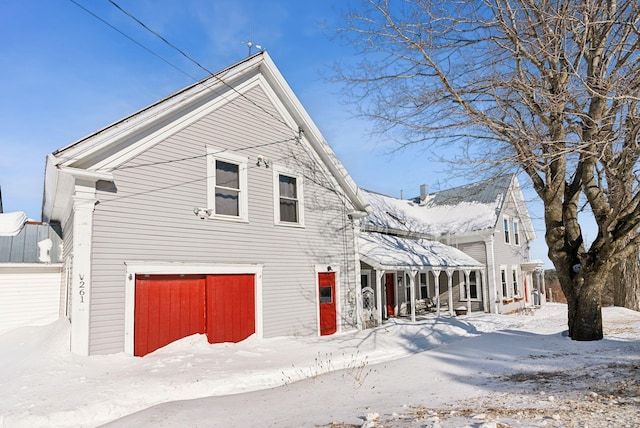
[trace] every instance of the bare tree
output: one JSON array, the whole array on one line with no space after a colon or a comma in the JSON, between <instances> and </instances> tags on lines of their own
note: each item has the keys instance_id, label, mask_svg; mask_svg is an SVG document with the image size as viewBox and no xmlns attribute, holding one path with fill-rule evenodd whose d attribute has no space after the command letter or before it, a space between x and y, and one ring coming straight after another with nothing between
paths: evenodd
<instances>
[{"instance_id":1,"label":"bare tree","mask_svg":"<svg viewBox=\"0 0 640 428\"><path fill-rule=\"evenodd\" d=\"M639 243L640 191L638 184L640 109L640 4L635 0L538 0L414 1L363 0L356 10L349 12L339 34L356 47L358 61L337 67L337 79L347 83L348 94L366 116L374 119L379 131L395 136L403 144L465 144L468 164L480 163L496 169L518 168L530 178L535 191L544 204L545 239L568 303L569 335L576 340L597 340L602 338L601 290L613 266L633 254ZM584 241L579 216L584 207L593 213L599 232L589 246Z\"/></svg>"}]
</instances>

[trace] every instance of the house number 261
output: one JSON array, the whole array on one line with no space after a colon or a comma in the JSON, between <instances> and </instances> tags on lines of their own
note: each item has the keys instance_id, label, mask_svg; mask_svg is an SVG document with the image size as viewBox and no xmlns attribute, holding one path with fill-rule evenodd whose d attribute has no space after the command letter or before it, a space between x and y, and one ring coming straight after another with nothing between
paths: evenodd
<instances>
[{"instance_id":1,"label":"house number 261","mask_svg":"<svg viewBox=\"0 0 640 428\"><path fill-rule=\"evenodd\" d=\"M79 289L80 303L84 303L85 293L86 295L86 290L84 278L84 274L79 274Z\"/></svg>"}]
</instances>

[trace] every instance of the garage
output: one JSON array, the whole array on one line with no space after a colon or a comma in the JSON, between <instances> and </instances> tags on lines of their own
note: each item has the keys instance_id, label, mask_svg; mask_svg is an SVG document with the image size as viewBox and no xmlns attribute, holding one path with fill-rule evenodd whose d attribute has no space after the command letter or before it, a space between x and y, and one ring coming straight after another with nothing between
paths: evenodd
<instances>
[{"instance_id":1,"label":"garage","mask_svg":"<svg viewBox=\"0 0 640 428\"><path fill-rule=\"evenodd\" d=\"M182 274L150 275L142 274L135 276L134 354L138 356L143 356L176 340L195 334L206 334L209 343L240 342L256 332L256 319L255 278L253 274Z\"/></svg>"}]
</instances>

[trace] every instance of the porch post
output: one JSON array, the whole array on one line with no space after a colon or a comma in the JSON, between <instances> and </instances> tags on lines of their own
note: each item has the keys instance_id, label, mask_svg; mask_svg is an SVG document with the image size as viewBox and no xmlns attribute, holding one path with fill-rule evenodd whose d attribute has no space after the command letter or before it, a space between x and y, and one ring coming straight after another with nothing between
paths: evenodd
<instances>
[{"instance_id":1,"label":"porch post","mask_svg":"<svg viewBox=\"0 0 640 428\"><path fill-rule=\"evenodd\" d=\"M382 279L384 276L385 270L376 270L376 305L377 319L378 325L382 325L382 311L383 307L382 302Z\"/></svg>"},{"instance_id":2,"label":"porch post","mask_svg":"<svg viewBox=\"0 0 640 428\"><path fill-rule=\"evenodd\" d=\"M410 270L409 272L408 270L409 278L410 293L411 307L411 321L414 322L416 321L415 312L416 301L415 284L415 280L416 272L418 272L414 270Z\"/></svg>"},{"instance_id":3,"label":"porch post","mask_svg":"<svg viewBox=\"0 0 640 428\"><path fill-rule=\"evenodd\" d=\"M471 271L470 269L466 269L464 270L465 282L465 286L467 298L467 313L471 315L471 308L470 287L470 275ZM478 279L476 274L476 276L476 288L477 286Z\"/></svg>"},{"instance_id":4,"label":"porch post","mask_svg":"<svg viewBox=\"0 0 640 428\"><path fill-rule=\"evenodd\" d=\"M489 288L485 285L486 283L486 273L484 269L482 269L478 271L481 279L481 294L483 302L483 310L484 312L488 312L490 311L488 303L488 294L487 289Z\"/></svg>"},{"instance_id":5,"label":"porch post","mask_svg":"<svg viewBox=\"0 0 640 428\"><path fill-rule=\"evenodd\" d=\"M453 305L453 297L452 282L452 278L454 271L453 269L447 267L446 271L448 278L448 296L449 316L453 316L454 312Z\"/></svg>"},{"instance_id":6,"label":"porch post","mask_svg":"<svg viewBox=\"0 0 640 428\"><path fill-rule=\"evenodd\" d=\"M439 281L439 277L441 273L441 269L432 269L432 273L434 277L435 287L436 303L436 316L439 317L440 315L440 300Z\"/></svg>"}]
</instances>

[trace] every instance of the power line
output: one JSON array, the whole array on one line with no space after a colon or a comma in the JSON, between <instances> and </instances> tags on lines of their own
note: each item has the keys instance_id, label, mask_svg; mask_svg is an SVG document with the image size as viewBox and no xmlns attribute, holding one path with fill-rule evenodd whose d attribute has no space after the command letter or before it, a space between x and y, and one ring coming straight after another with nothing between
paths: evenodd
<instances>
[{"instance_id":1,"label":"power line","mask_svg":"<svg viewBox=\"0 0 640 428\"><path fill-rule=\"evenodd\" d=\"M178 52L188 60L223 84L261 110L287 127L295 134L297 131L292 128L284 121L280 117L276 116L241 93L234 87L225 81L193 58L181 49L169 41L159 33L152 29L131 13L120 6L113 0L106 0L119 10L137 23L149 32L158 38L170 47Z\"/></svg>"},{"instance_id":2,"label":"power line","mask_svg":"<svg viewBox=\"0 0 640 428\"><path fill-rule=\"evenodd\" d=\"M145 50L171 67L190 78L198 82L197 78L189 74L175 65L158 54L145 46L119 29L85 7L74 0L69 0L74 4L89 14L114 30L126 38Z\"/></svg>"}]
</instances>

